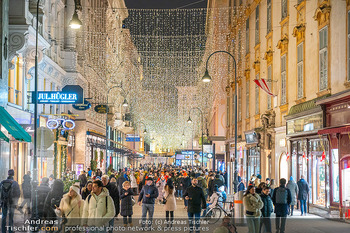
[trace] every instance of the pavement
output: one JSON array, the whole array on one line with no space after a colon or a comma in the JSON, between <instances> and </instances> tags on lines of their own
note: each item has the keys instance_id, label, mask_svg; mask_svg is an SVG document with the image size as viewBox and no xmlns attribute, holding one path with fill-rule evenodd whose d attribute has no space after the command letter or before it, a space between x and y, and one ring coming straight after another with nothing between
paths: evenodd
<instances>
[{"instance_id":1,"label":"pavement","mask_svg":"<svg viewBox=\"0 0 350 233\"><path fill-rule=\"evenodd\" d=\"M342 222L330 220L316 215L310 214L303 216L300 215L300 211L296 210L294 212L294 216L287 216L286 233L290 232L301 233L350 233L350 224ZM178 220L178 224L179 228L172 227L174 228L159 227L162 222L164 226L165 214L164 206L160 204L155 204L154 219L155 223L151 225L156 227L152 230L155 232L189 232L188 227L187 219L187 211L184 207L184 201L179 199L177 201L177 208L174 214L175 219ZM140 231L139 228L126 230L122 228L116 229L123 226L122 217L118 216L114 223L115 229L113 232L127 232ZM140 226L141 211L142 207L136 204L133 210L134 214L132 215L134 226ZM28 216L21 214L15 209L15 226L22 226ZM210 225L207 223L201 223L201 227L203 226L201 232L205 232L212 233L218 226L222 222L220 221L215 225ZM246 225L237 226L237 233L245 233L249 231ZM272 224L272 229L275 229L275 220L273 216L271 220ZM17 232L29 232L28 230L26 231L14 231ZM137 201L137 196L134 197Z\"/></svg>"}]
</instances>

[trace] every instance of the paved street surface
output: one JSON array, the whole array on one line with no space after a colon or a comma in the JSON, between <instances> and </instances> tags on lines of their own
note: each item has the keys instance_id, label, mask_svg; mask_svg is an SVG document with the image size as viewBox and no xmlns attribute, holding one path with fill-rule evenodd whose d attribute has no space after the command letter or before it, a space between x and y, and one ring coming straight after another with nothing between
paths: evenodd
<instances>
[{"instance_id":1,"label":"paved street surface","mask_svg":"<svg viewBox=\"0 0 350 233\"><path fill-rule=\"evenodd\" d=\"M337 221L328 220L314 215L300 216L300 212L296 209L293 217L288 217L287 221L286 232L305 233L350 233L350 224L345 223ZM175 212L175 219L180 221L187 220L187 212L184 206L183 200L177 200L177 209ZM156 223L152 225L155 226L154 232L190 232L184 228L186 227L183 223L178 224L179 228L168 229L163 227L158 229L159 225ZM165 213L163 205L157 204L155 205L154 220L157 221L164 221ZM134 207L134 211L133 220L134 226L140 226L139 222L141 217L141 207L136 204ZM15 214L15 225L23 225L24 217L16 209ZM209 228L203 228L202 232L207 232L211 233L217 226L221 221L221 220L215 225L208 226L208 224L202 224L201 226ZM248 232L247 226L237 226L237 233L244 233ZM118 218L115 222L115 227L119 226L123 226L122 219L119 215ZM272 217L272 229L274 229L274 220ZM113 231L116 232L122 232L123 229ZM125 232L131 232L126 229ZM134 231L140 231L138 228ZM138 196L135 196L136 201Z\"/></svg>"}]
</instances>

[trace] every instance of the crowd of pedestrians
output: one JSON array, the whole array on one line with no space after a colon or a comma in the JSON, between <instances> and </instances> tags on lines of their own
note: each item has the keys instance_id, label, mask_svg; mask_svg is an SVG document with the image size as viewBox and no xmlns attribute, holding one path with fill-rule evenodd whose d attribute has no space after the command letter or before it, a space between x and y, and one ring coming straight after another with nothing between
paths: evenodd
<instances>
[{"instance_id":1,"label":"crowd of pedestrians","mask_svg":"<svg viewBox=\"0 0 350 233\"><path fill-rule=\"evenodd\" d=\"M22 192L22 203L17 206L21 193L18 183L13 180L14 170L9 170L7 179L1 182L2 232L6 232L6 224L12 226L15 208L22 213L30 214L34 213L36 218L45 219L63 219L61 225L67 226L81 224L85 226L105 226L113 229L115 217L121 216L124 227L133 226L134 205L138 203L142 207L141 226L145 229L152 229L153 218L155 205L163 205L167 227L172 227L177 207L177 201L183 201L188 216L190 232L200 232L200 223L199 219L207 214L209 210L226 201L227 179L227 173L202 169L189 169L169 166L159 167L147 165L137 169L124 169L117 172L113 171L110 175L103 174L101 170L82 172L78 177L79 182L72 185L66 194L64 190L64 182L51 176L42 178L36 192L36 209L31 209L32 190L30 172L23 177ZM274 187L274 180L267 179L263 182L260 175L253 175L246 185L240 177L238 177L238 191L244 191L243 203L250 233L271 232L271 214L275 211L276 219L276 229L277 233L284 233L287 215L293 215L294 207L299 199L302 214L306 214L306 202L308 195L308 185L303 177L296 183L292 176L288 181L281 179L278 187ZM221 228L233 233L233 227L223 218ZM54 224L49 222L48 227Z\"/></svg>"}]
</instances>

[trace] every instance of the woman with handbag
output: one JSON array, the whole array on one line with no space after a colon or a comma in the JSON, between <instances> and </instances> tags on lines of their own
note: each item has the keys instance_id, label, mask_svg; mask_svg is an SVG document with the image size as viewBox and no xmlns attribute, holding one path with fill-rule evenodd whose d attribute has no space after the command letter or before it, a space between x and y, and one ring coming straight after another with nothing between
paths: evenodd
<instances>
[{"instance_id":1,"label":"woman with handbag","mask_svg":"<svg viewBox=\"0 0 350 233\"><path fill-rule=\"evenodd\" d=\"M175 189L172 179L169 179L166 184L164 188L164 195L163 200L164 208L166 212L166 221L168 222L167 227L172 226L172 223L174 219L174 212L176 208ZM170 218L169 220L169 216L170 214ZM170 219L170 223L169 225L169 221Z\"/></svg>"},{"instance_id":2,"label":"woman with handbag","mask_svg":"<svg viewBox=\"0 0 350 233\"><path fill-rule=\"evenodd\" d=\"M132 221L133 209L133 205L136 203L134 199L133 201L133 192L131 189L131 185L129 181L125 181L122 185L122 189L120 191L121 206L120 211L121 216L123 216L123 222L125 228L126 226L127 228L128 222L131 228L133 226Z\"/></svg>"},{"instance_id":3,"label":"woman with handbag","mask_svg":"<svg viewBox=\"0 0 350 233\"><path fill-rule=\"evenodd\" d=\"M57 216L59 216L63 218L63 222L66 226L70 226L79 225L81 221L82 213L83 215L84 199L83 201L79 192L80 187L77 185L72 185L70 188L69 192L65 194L61 200L59 207L58 208L57 206L55 211Z\"/></svg>"}]
</instances>

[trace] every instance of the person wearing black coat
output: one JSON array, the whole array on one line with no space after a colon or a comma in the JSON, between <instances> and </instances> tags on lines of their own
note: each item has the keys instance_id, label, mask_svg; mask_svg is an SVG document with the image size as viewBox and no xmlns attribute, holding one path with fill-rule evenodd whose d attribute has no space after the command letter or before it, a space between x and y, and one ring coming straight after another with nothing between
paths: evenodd
<instances>
[{"instance_id":1,"label":"person wearing black coat","mask_svg":"<svg viewBox=\"0 0 350 233\"><path fill-rule=\"evenodd\" d=\"M191 180L189 176L185 173L184 174L184 175L180 182L181 182L180 184L181 188L182 186L183 194L190 185L191 187ZM188 200L184 199L184 204L186 209L188 205ZM185 197L184 195L183 197Z\"/></svg>"},{"instance_id":2,"label":"person wearing black coat","mask_svg":"<svg viewBox=\"0 0 350 233\"><path fill-rule=\"evenodd\" d=\"M297 182L298 190L298 199L300 202L301 215L306 215L307 211L307 207L306 202L308 198L309 192L309 186L307 182L305 180L303 175L302 175L300 180Z\"/></svg>"},{"instance_id":3,"label":"person wearing black coat","mask_svg":"<svg viewBox=\"0 0 350 233\"><path fill-rule=\"evenodd\" d=\"M124 176L124 172L121 172L117 180L117 185L119 193L122 188L122 184L126 181L127 181L125 177Z\"/></svg>"},{"instance_id":4,"label":"person wearing black coat","mask_svg":"<svg viewBox=\"0 0 350 233\"><path fill-rule=\"evenodd\" d=\"M159 195L157 187L153 184L153 180L150 176L146 179L146 183L143 187L139 195L138 202L139 206L140 205L142 200L142 228L144 228L146 224L146 220L147 212L149 217L148 222L148 227L150 228L152 224L153 218L155 200L158 196Z\"/></svg>"},{"instance_id":5,"label":"person wearing black coat","mask_svg":"<svg viewBox=\"0 0 350 233\"><path fill-rule=\"evenodd\" d=\"M23 210L22 210L24 206L25 205L27 204L26 210L27 208L27 214L30 214L31 196L32 189L31 182L31 178L29 174L27 174L23 176L22 191L23 196L23 200L18 210L22 213L23 213Z\"/></svg>"},{"instance_id":6,"label":"person wearing black coat","mask_svg":"<svg viewBox=\"0 0 350 233\"><path fill-rule=\"evenodd\" d=\"M92 190L92 181L88 181L86 185L81 191L81 195L83 200L85 200L90 194Z\"/></svg>"},{"instance_id":7,"label":"person wearing black coat","mask_svg":"<svg viewBox=\"0 0 350 233\"><path fill-rule=\"evenodd\" d=\"M109 176L107 175L103 175L101 179L103 184L105 188L107 188L109 192L109 194L113 200L115 208L115 217L119 214L120 208L120 203L119 192L118 188L115 184L111 184L109 181ZM114 225L114 218L112 218L109 223L109 225L111 228L112 229ZM112 230L109 231L112 232Z\"/></svg>"},{"instance_id":8,"label":"person wearing black coat","mask_svg":"<svg viewBox=\"0 0 350 233\"><path fill-rule=\"evenodd\" d=\"M264 226L265 230L265 232L272 232L271 227L271 220L270 218L273 211L273 203L269 194L270 194L270 187L266 187L266 186L262 188L262 191L260 195L262 201L264 205L262 209L261 210L262 215L261 219L260 228L260 233L261 231L261 227Z\"/></svg>"},{"instance_id":9,"label":"person wearing black coat","mask_svg":"<svg viewBox=\"0 0 350 233\"><path fill-rule=\"evenodd\" d=\"M37 202L38 200L37 207L38 213L37 213L39 218L43 218L46 217L46 213L47 213L44 208L46 198L51 190L49 186L49 178L45 177L41 179L43 180L42 181L40 185L37 189Z\"/></svg>"},{"instance_id":10,"label":"person wearing black coat","mask_svg":"<svg viewBox=\"0 0 350 233\"><path fill-rule=\"evenodd\" d=\"M209 176L208 189L208 193L209 197L213 195L212 194L214 193L214 184L213 184L215 176L213 175L215 174L210 174Z\"/></svg>"},{"instance_id":11,"label":"person wearing black coat","mask_svg":"<svg viewBox=\"0 0 350 233\"><path fill-rule=\"evenodd\" d=\"M133 193L130 187L131 187L130 183L129 181L125 181L123 184L123 187L120 192L121 206L121 211L120 213L122 217L123 215L123 222L125 228L129 222L131 227L133 226L132 221L133 209L133 205L132 201L133 197Z\"/></svg>"},{"instance_id":12,"label":"person wearing black coat","mask_svg":"<svg viewBox=\"0 0 350 233\"><path fill-rule=\"evenodd\" d=\"M286 186L286 179L282 178L281 180L280 178L280 186L276 188L275 189L273 193L272 200L275 206L275 210L276 216L275 221L276 219L276 231L280 233L284 233L285 230L286 218L288 214L288 208L292 200L291 192L290 191Z\"/></svg>"},{"instance_id":13,"label":"person wearing black coat","mask_svg":"<svg viewBox=\"0 0 350 233\"><path fill-rule=\"evenodd\" d=\"M55 179L52 185L51 190L48 194L45 200L44 206L45 214L47 220L56 220L57 218L57 216L54 210L61 205L60 204L60 203L64 193L64 185L63 181L59 179ZM52 224L47 224L46 226L50 227L54 225Z\"/></svg>"},{"instance_id":14,"label":"person wearing black coat","mask_svg":"<svg viewBox=\"0 0 350 233\"><path fill-rule=\"evenodd\" d=\"M187 201L188 199L188 209L187 207L189 222L189 228L190 232L200 232L200 222L199 222L201 211L202 209L206 209L206 202L203 190L199 187L197 186L198 182L197 178L193 178L192 181L192 185L185 190L184 197ZM193 218L195 221L195 229L193 229Z\"/></svg>"}]
</instances>

